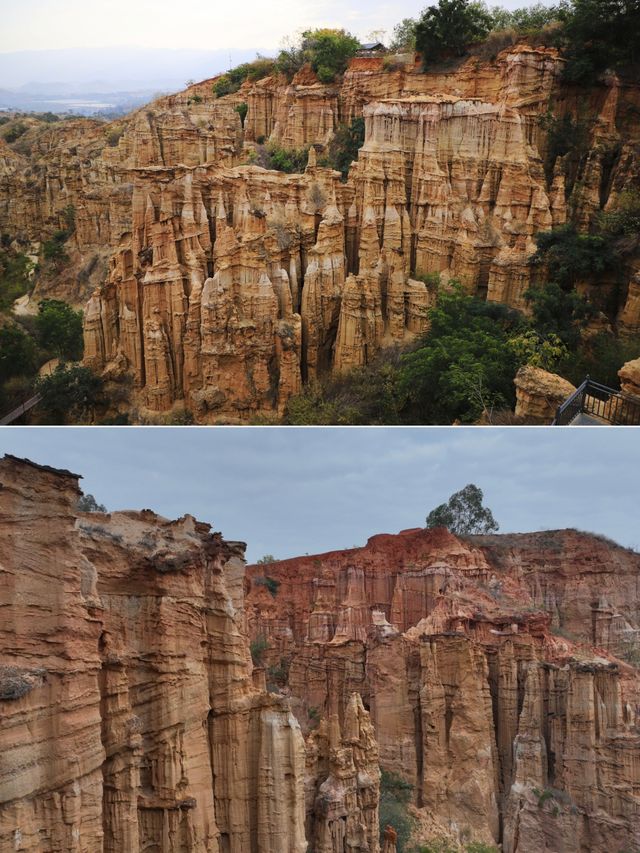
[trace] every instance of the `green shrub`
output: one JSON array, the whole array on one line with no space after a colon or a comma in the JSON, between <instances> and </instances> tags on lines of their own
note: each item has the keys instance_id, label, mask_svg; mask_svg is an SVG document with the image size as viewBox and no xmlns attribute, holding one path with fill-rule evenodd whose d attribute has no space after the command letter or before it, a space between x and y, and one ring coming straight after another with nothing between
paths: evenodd
<instances>
[{"instance_id":1,"label":"green shrub","mask_svg":"<svg viewBox=\"0 0 640 853\"><path fill-rule=\"evenodd\" d=\"M390 50L395 52L412 51L415 49L416 39L416 32L417 20L410 18L404 18L401 22L394 26L393 33L390 45Z\"/></svg>"},{"instance_id":2,"label":"green shrub","mask_svg":"<svg viewBox=\"0 0 640 853\"><path fill-rule=\"evenodd\" d=\"M82 317L81 312L77 312L66 303L59 300L44 299L39 304L39 312L36 319L36 326L39 342L43 349L60 358L77 361L82 358L83 350Z\"/></svg>"},{"instance_id":3,"label":"green shrub","mask_svg":"<svg viewBox=\"0 0 640 853\"><path fill-rule=\"evenodd\" d=\"M116 147L118 144L124 133L124 128L120 126L110 127L106 133L106 140L109 147Z\"/></svg>"},{"instance_id":4,"label":"green shrub","mask_svg":"<svg viewBox=\"0 0 640 853\"><path fill-rule=\"evenodd\" d=\"M565 79L572 83L591 83L605 68L621 72L637 63L637 46L640 39L640 8L635 0L571 0L570 5L565 4L559 11L564 23L565 53L567 60L564 72Z\"/></svg>"},{"instance_id":5,"label":"green shrub","mask_svg":"<svg viewBox=\"0 0 640 853\"><path fill-rule=\"evenodd\" d=\"M278 146L277 143L268 143L266 147L267 163L266 167L275 170L287 173L299 173L303 172L307 165L309 148L295 149L288 149Z\"/></svg>"},{"instance_id":6,"label":"green shrub","mask_svg":"<svg viewBox=\"0 0 640 853\"><path fill-rule=\"evenodd\" d=\"M578 233L573 225L567 224L547 232L541 232L536 235L537 250L531 261L535 264L544 264L548 272L548 279L562 286L570 286L583 279L591 279L614 268L616 260L611 243L603 236Z\"/></svg>"},{"instance_id":7,"label":"green shrub","mask_svg":"<svg viewBox=\"0 0 640 853\"><path fill-rule=\"evenodd\" d=\"M535 329L545 337L552 335L557 337L566 347L573 350L578 346L581 331L587 324L594 314L594 309L587 301L574 290L563 289L560 285L554 282L550 282L541 287L532 287L525 294L525 300L530 304L532 312L532 323Z\"/></svg>"},{"instance_id":8,"label":"green shrub","mask_svg":"<svg viewBox=\"0 0 640 853\"><path fill-rule=\"evenodd\" d=\"M518 33L515 28L509 27L504 29L493 30L480 42L473 46L471 51L473 55L485 60L494 60L500 52L506 48L512 45L517 41Z\"/></svg>"},{"instance_id":9,"label":"green shrub","mask_svg":"<svg viewBox=\"0 0 640 853\"><path fill-rule=\"evenodd\" d=\"M38 115L35 117L40 121L47 123L54 123L60 121L60 116L49 111Z\"/></svg>"},{"instance_id":10,"label":"green shrub","mask_svg":"<svg viewBox=\"0 0 640 853\"><path fill-rule=\"evenodd\" d=\"M65 226L64 230L65 238L66 239L70 236L75 233L76 224L75 217L76 213L74 204L69 204L62 209L61 213Z\"/></svg>"},{"instance_id":11,"label":"green shrub","mask_svg":"<svg viewBox=\"0 0 640 853\"><path fill-rule=\"evenodd\" d=\"M265 652L268 650L269 646L267 639L264 635L260 635L254 640L250 642L250 650L251 656L254 666L259 667L263 667L263 660Z\"/></svg>"},{"instance_id":12,"label":"green shrub","mask_svg":"<svg viewBox=\"0 0 640 853\"><path fill-rule=\"evenodd\" d=\"M408 806L411 801L413 786L397 774L382 769L380 783L379 818L379 826L381 839L387 825L392 826L398 834L397 845L397 853L409 853L407 846L414 826L414 821L408 811Z\"/></svg>"},{"instance_id":13,"label":"green shrub","mask_svg":"<svg viewBox=\"0 0 640 853\"><path fill-rule=\"evenodd\" d=\"M280 581L266 575L265 580L265 585L273 597L277 595L280 585Z\"/></svg>"},{"instance_id":14,"label":"green shrub","mask_svg":"<svg viewBox=\"0 0 640 853\"><path fill-rule=\"evenodd\" d=\"M345 70L349 61L355 54L359 47L359 40L343 29L326 29L306 30L297 42L280 51L276 62L278 70L290 80L305 63L309 63L322 82L330 83Z\"/></svg>"},{"instance_id":15,"label":"green shrub","mask_svg":"<svg viewBox=\"0 0 640 853\"><path fill-rule=\"evenodd\" d=\"M544 166L547 183L551 184L556 161L558 157L565 157L564 170L567 195L571 190L574 184L580 163L588 151L591 122L581 117L574 117L569 113L559 116L555 115L550 111L539 117L539 125L547 133L545 162Z\"/></svg>"},{"instance_id":16,"label":"green shrub","mask_svg":"<svg viewBox=\"0 0 640 853\"><path fill-rule=\"evenodd\" d=\"M230 70L218 78L213 85L213 91L217 98L236 92L246 80L253 82L273 74L276 69L276 61L262 57L259 57L251 63L244 63Z\"/></svg>"},{"instance_id":17,"label":"green shrub","mask_svg":"<svg viewBox=\"0 0 640 853\"><path fill-rule=\"evenodd\" d=\"M469 2L469 0L439 0L438 4L427 7L416 25L416 50L421 54L423 66L427 68L449 57L459 57L465 55L469 44L482 40L492 28L492 19L486 7L479 3Z\"/></svg>"},{"instance_id":18,"label":"green shrub","mask_svg":"<svg viewBox=\"0 0 640 853\"><path fill-rule=\"evenodd\" d=\"M11 378L18 376L31 376L36 369L36 351L34 343L31 337L23 332L18 326L12 325L0 326L0 383L4 383Z\"/></svg>"},{"instance_id":19,"label":"green shrub","mask_svg":"<svg viewBox=\"0 0 640 853\"><path fill-rule=\"evenodd\" d=\"M244 126L246 117L248 110L248 106L246 102L241 102L241 103L235 106L235 111L239 114L241 122L243 128Z\"/></svg>"},{"instance_id":20,"label":"green shrub","mask_svg":"<svg viewBox=\"0 0 640 853\"><path fill-rule=\"evenodd\" d=\"M64 263L68 261L68 256L65 249L64 244L69 235L66 230L61 229L55 232L50 240L44 242L42 248L43 256L45 260L51 262L55 267L59 267Z\"/></svg>"},{"instance_id":21,"label":"green shrub","mask_svg":"<svg viewBox=\"0 0 640 853\"><path fill-rule=\"evenodd\" d=\"M6 312L11 310L14 302L29 291L30 285L29 277L32 267L28 257L24 254L7 249L0 249L0 312Z\"/></svg>"},{"instance_id":22,"label":"green shrub","mask_svg":"<svg viewBox=\"0 0 640 853\"><path fill-rule=\"evenodd\" d=\"M364 143L365 137L365 123L363 117L357 117L349 125L343 124L339 125L330 143L327 156L322 161L322 165L326 165L341 172L343 181L347 179L351 163L357 159L358 152Z\"/></svg>"},{"instance_id":23,"label":"green shrub","mask_svg":"<svg viewBox=\"0 0 640 853\"><path fill-rule=\"evenodd\" d=\"M530 6L518 8L512 10L499 7L494 7L490 10L492 30L502 30L510 27L519 34L537 34L550 24L561 20L562 14L558 6L549 6L539 2Z\"/></svg>"},{"instance_id":24,"label":"green shrub","mask_svg":"<svg viewBox=\"0 0 640 853\"><path fill-rule=\"evenodd\" d=\"M68 367L61 363L52 374L38 379L35 386L36 392L40 394L42 399L38 406L38 413L44 413L47 423L53 424L76 423L93 416L95 409L105 402L103 394L103 383L100 377L96 376L89 368L81 366Z\"/></svg>"},{"instance_id":25,"label":"green shrub","mask_svg":"<svg viewBox=\"0 0 640 853\"><path fill-rule=\"evenodd\" d=\"M272 682L282 685L286 683L288 679L289 667L289 662L286 658L282 658L278 664L267 667L267 679Z\"/></svg>"},{"instance_id":26,"label":"green shrub","mask_svg":"<svg viewBox=\"0 0 640 853\"><path fill-rule=\"evenodd\" d=\"M418 343L415 349L402 357L399 386L406 396L407 401L402 413L406 423L446 424L454 421L475 422L486 410L506 408L512 409L515 404L513 378L520 364L508 341L528 328L526 322L520 314L496 303L488 302L467 295L459 283L452 282L450 289L439 291L436 306L428 312L431 325L430 330Z\"/></svg>"},{"instance_id":27,"label":"green shrub","mask_svg":"<svg viewBox=\"0 0 640 853\"><path fill-rule=\"evenodd\" d=\"M398 387L399 375L400 350L389 349L380 353L368 364L340 375L327 376L320 381L307 384L301 393L288 401L284 423L299 425L344 425L397 424L401 422L399 413L404 399Z\"/></svg>"},{"instance_id":28,"label":"green shrub","mask_svg":"<svg viewBox=\"0 0 640 853\"><path fill-rule=\"evenodd\" d=\"M576 349L568 352L558 365L557 371L575 385L580 384L587 375L612 388L619 389L620 385L618 371L625 363L638 357L640 353L640 338L636 337L626 338L617 338L612 332L603 332L589 338Z\"/></svg>"},{"instance_id":29,"label":"green shrub","mask_svg":"<svg viewBox=\"0 0 640 853\"><path fill-rule=\"evenodd\" d=\"M607 211L600 214L596 220L599 231L604 234L616 237L621 236L637 236L640 232L640 192L635 189L628 189L621 193L614 207Z\"/></svg>"},{"instance_id":30,"label":"green shrub","mask_svg":"<svg viewBox=\"0 0 640 853\"><path fill-rule=\"evenodd\" d=\"M280 586L280 581L274 578L267 576L261 577L255 577L253 583L257 586L265 586L274 598L277 594Z\"/></svg>"},{"instance_id":31,"label":"green shrub","mask_svg":"<svg viewBox=\"0 0 640 853\"><path fill-rule=\"evenodd\" d=\"M4 131L2 135L5 141L10 144L16 141L28 131L28 126L23 122L16 122Z\"/></svg>"}]
</instances>

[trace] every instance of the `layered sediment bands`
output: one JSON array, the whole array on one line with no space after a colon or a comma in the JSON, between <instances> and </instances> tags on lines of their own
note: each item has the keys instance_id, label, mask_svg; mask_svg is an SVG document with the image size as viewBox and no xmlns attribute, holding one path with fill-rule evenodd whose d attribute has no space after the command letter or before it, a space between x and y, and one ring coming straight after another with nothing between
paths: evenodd
<instances>
[{"instance_id":1,"label":"layered sediment bands","mask_svg":"<svg viewBox=\"0 0 640 853\"><path fill-rule=\"evenodd\" d=\"M353 850L359 853L380 853L378 814L380 772L378 762L378 752L369 716L358 693L352 693L345 709L341 726L337 712L331 713L307 738L307 817L308 837L314 839L313 853L340 853Z\"/></svg>"},{"instance_id":2,"label":"layered sediment bands","mask_svg":"<svg viewBox=\"0 0 640 853\"><path fill-rule=\"evenodd\" d=\"M623 393L640 401L640 358L632 361L628 362L620 369L619 374L621 386Z\"/></svg>"},{"instance_id":3,"label":"layered sediment bands","mask_svg":"<svg viewBox=\"0 0 640 853\"><path fill-rule=\"evenodd\" d=\"M228 542L189 515L172 522L148 512L78 514L74 508L80 494L77 476L6 457L0 464L0 563L2 576L0 635L0 711L3 721L0 733L0 850L37 851L193 851L212 853L305 853L305 746L299 726L283 696L267 693L254 681L243 612L243 544ZM361 749L357 727L348 734L351 749Z\"/></svg>"},{"instance_id":4,"label":"layered sediment bands","mask_svg":"<svg viewBox=\"0 0 640 853\"><path fill-rule=\"evenodd\" d=\"M554 420L558 407L568 399L576 390L575 386L560 376L530 365L525 365L519 369L514 380L516 392L516 403L515 414L530 423L550 424Z\"/></svg>"},{"instance_id":5,"label":"layered sediment bands","mask_svg":"<svg viewBox=\"0 0 640 853\"><path fill-rule=\"evenodd\" d=\"M395 536L375 536L362 548L250 567L247 617L252 635L266 637L270 666L287 664L289 697L304 728L312 727L319 714L336 714L340 722L347 717L352 691L357 691L370 712L382 768L399 774L413 785L416 807L432 822L458 837L502 845L507 853L527 853L532 850L602 851L631 848L639 844L640 795L638 787L640 675L629 662L637 661L640 614L638 607L640 556L597 537L573 531L458 539L444 530L411 530ZM274 596L264 586L264 575L280 583Z\"/></svg>"},{"instance_id":6,"label":"layered sediment bands","mask_svg":"<svg viewBox=\"0 0 640 853\"><path fill-rule=\"evenodd\" d=\"M396 70L385 70L380 61L357 58L336 84L323 84L305 67L289 82L276 76L245 83L235 94L215 99L210 79L154 103L108 126L87 119L28 131L16 146L0 148L0 225L2 232L39 242L66 225L72 207L76 226L66 243L70 261L58 278L42 277L39 287L84 305L86 363L111 377L127 373L134 379L130 407L143 415L186 406L200 423L279 416L305 380L365 364L383 347L405 344L427 330L426 314L434 299L422 279L429 274L460 279L469 292L525 310L524 292L542 271L530 264L537 233L573 220L585 230L599 209L611 210L637 177L637 125L630 118L640 103L637 87L612 78L585 93L584 104L560 84L563 61L555 49L516 45L505 50L492 62L470 58L453 71L424 73L410 60ZM636 264L631 260L623 270L624 283L604 280L596 287L582 286L624 331L633 334L640 324ZM319 166L337 127L365 118L365 142L345 184L337 172ZM542 116L583 113L587 102L586 141L581 157L555 157ZM287 175L261 169L262 144L270 141L284 148L312 146L305 174ZM106 254L112 253L108 278L95 287ZM235 107L248 104L243 123Z\"/></svg>"}]
</instances>

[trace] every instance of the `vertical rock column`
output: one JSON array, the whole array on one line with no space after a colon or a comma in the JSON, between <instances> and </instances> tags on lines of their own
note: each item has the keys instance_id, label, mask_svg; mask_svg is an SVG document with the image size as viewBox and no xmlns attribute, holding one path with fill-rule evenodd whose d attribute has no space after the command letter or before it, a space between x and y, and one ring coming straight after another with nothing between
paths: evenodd
<instances>
[{"instance_id":1,"label":"vertical rock column","mask_svg":"<svg viewBox=\"0 0 640 853\"><path fill-rule=\"evenodd\" d=\"M311 779L308 789L309 835L315 853L380 853L378 811L380 776L377 745L374 736L373 726L358 694L353 692L348 702L341 731L337 713L333 713L322 721L318 730L310 735L307 748L311 759L306 769Z\"/></svg>"}]
</instances>

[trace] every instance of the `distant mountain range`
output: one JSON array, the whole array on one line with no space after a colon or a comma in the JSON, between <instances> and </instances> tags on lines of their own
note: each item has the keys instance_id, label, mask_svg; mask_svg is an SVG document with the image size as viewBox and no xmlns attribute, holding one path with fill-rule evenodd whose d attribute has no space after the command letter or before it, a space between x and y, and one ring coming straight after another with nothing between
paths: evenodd
<instances>
[{"instance_id":1,"label":"distant mountain range","mask_svg":"<svg viewBox=\"0 0 640 853\"><path fill-rule=\"evenodd\" d=\"M10 52L0 54L0 109L33 111L74 112L81 114L114 114L125 112L150 100L158 94L183 88L189 80L201 80L215 75L243 62L253 60L259 52L269 53L258 49L197 51L130 48L82 49Z\"/></svg>"}]
</instances>

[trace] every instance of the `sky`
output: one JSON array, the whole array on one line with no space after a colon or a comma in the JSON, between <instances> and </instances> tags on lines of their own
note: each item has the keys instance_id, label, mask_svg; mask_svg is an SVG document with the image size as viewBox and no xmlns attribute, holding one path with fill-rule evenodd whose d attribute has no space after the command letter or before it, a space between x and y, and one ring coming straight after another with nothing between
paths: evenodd
<instances>
[{"instance_id":1,"label":"sky","mask_svg":"<svg viewBox=\"0 0 640 853\"><path fill-rule=\"evenodd\" d=\"M241 3L223 3L210 0L152 0L94 0L11 0L0 0L2 23L0 31L0 51L6 51L129 46L160 48L216 49L257 47L277 49L284 37L301 29L325 26L343 27L362 37L377 29L390 30L405 17L416 17L429 2L363 0L245 0ZM528 4L527 0L504 0L500 5L511 8Z\"/></svg>"},{"instance_id":2,"label":"sky","mask_svg":"<svg viewBox=\"0 0 640 853\"><path fill-rule=\"evenodd\" d=\"M39 0L0 0L0 89L45 93L47 85L56 97L66 93L62 84L70 84L83 92L145 91L164 92L181 89L188 79L202 80L261 55L275 55L286 39L290 39L309 27L343 27L364 40L390 38L395 25L406 17L418 17L429 1L399 0L393 3L382 0L278 0L245 0L241 3L222 3L205 0L137 0ZM499 4L510 9L527 4L534 0L504 0Z\"/></svg>"},{"instance_id":3,"label":"sky","mask_svg":"<svg viewBox=\"0 0 640 853\"><path fill-rule=\"evenodd\" d=\"M503 533L572 527L603 534L626 546L640 548L638 513L640 486L640 443L636 429L592 428L247 428L58 428L14 427L0 429L0 454L9 453L83 475L82 488L111 510L149 508L171 519L189 513L210 524L228 539L247 542L250 563L267 553L282 558L363 545L370 536L424 525L427 513L470 482L479 486Z\"/></svg>"}]
</instances>

